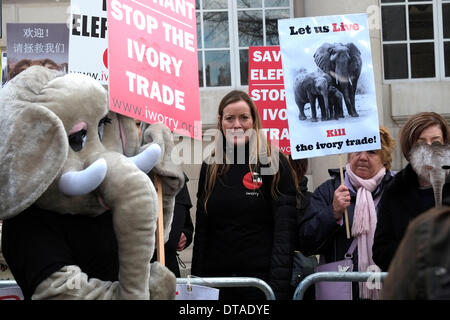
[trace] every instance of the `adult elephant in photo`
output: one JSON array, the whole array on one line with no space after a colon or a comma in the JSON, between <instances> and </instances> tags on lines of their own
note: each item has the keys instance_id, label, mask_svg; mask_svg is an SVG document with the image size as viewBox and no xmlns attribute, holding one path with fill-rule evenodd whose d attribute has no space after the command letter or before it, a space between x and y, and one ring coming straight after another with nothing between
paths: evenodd
<instances>
[{"instance_id":1,"label":"adult elephant in photo","mask_svg":"<svg viewBox=\"0 0 450 320\"><path fill-rule=\"evenodd\" d=\"M335 43L333 44L325 43L320 46L313 55L316 65L324 72L330 75L334 79L333 84L342 92L349 116L355 117L359 116L356 110L355 101L355 95L359 78L361 73L362 66L361 51L352 43L343 44L341 43Z\"/></svg>"},{"instance_id":2,"label":"adult elephant in photo","mask_svg":"<svg viewBox=\"0 0 450 320\"><path fill-rule=\"evenodd\" d=\"M294 89L295 100L299 110L299 120L306 120L307 117L304 112L305 104L309 103L311 110L311 119L313 122L317 122L316 100L324 102L319 104L321 111L321 120L330 120L328 101L328 82L326 78L326 75L321 72L312 72L305 75L303 74L298 75L295 80Z\"/></svg>"},{"instance_id":3,"label":"adult elephant in photo","mask_svg":"<svg viewBox=\"0 0 450 320\"><path fill-rule=\"evenodd\" d=\"M163 184L163 197L174 199L184 182L183 171L170 161L170 139L170 130L164 126L151 126L157 133L151 144L140 146L134 119L108 111L107 91L95 80L87 76L73 73L65 75L41 66L32 66L15 77L0 92L0 179L0 219L4 220L2 237L3 253L19 285L26 290L26 297L34 299L127 299L146 300L164 296L166 298L175 297L175 276L161 264L150 264L155 245L155 234L158 211L158 195L148 174L151 170L160 176ZM173 212L163 206L165 233L168 239ZM102 228L92 228L93 223Z\"/></svg>"}]
</instances>

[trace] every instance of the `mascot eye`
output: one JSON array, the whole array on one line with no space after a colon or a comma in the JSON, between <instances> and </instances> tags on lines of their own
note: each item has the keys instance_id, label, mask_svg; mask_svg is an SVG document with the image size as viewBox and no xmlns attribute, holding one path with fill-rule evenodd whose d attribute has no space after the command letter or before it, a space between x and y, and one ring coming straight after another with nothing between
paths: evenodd
<instances>
[{"instance_id":1,"label":"mascot eye","mask_svg":"<svg viewBox=\"0 0 450 320\"><path fill-rule=\"evenodd\" d=\"M87 131L84 129L81 130L76 132L70 135L69 136L69 144L74 151L77 152L81 150L84 146L86 141Z\"/></svg>"},{"instance_id":2,"label":"mascot eye","mask_svg":"<svg viewBox=\"0 0 450 320\"><path fill-rule=\"evenodd\" d=\"M104 130L105 125L106 125L111 123L111 119L108 117L106 116L99 121L98 130L99 138L101 142L103 140Z\"/></svg>"}]
</instances>

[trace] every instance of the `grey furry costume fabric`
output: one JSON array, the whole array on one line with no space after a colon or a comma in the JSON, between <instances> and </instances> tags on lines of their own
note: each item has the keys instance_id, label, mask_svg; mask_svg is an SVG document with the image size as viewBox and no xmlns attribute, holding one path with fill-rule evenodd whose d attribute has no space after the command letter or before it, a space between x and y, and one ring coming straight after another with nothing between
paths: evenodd
<instances>
[{"instance_id":1,"label":"grey furry costume fabric","mask_svg":"<svg viewBox=\"0 0 450 320\"><path fill-rule=\"evenodd\" d=\"M174 144L172 135L169 129L164 125L160 123L157 123L150 125L146 123L141 123L142 136L141 140L142 146L141 151L145 149L152 142L157 143L161 148L161 159L152 170L152 176L157 175L161 177L163 190L163 200L164 228L165 242L167 242L169 236L173 215L167 213L173 213L175 202L175 197L184 185L184 174L179 164L179 160L176 154L172 152L174 148Z\"/></svg>"},{"instance_id":2,"label":"grey furry costume fabric","mask_svg":"<svg viewBox=\"0 0 450 320\"><path fill-rule=\"evenodd\" d=\"M134 155L140 148L134 119L118 115L114 116L108 111L106 90L98 83L89 77L78 74L64 74L39 66L33 66L24 71L8 83L0 92L0 136L4 137L0 144L0 219L12 218L33 204L45 209L64 214L99 215L106 211L105 205L113 211L113 223L119 249L119 281L112 283L89 278L76 266L66 266L42 282L35 291L34 299L128 299L173 298L175 293L175 277L168 269L159 264L150 266L149 262L154 250L156 222L158 210L157 195L151 179L126 157ZM173 214L173 204L176 195L183 185L184 177L180 166L175 164L170 153L173 147L170 131L165 126L155 125L145 131L147 140L156 142L161 148L160 162L155 172L163 181L164 222L167 241ZM70 197L61 192L58 183L63 173L81 171L87 168L100 158L104 159L107 169L104 179L96 190L82 195ZM74 150L69 143L71 132L81 125L86 131L81 151ZM75 276L81 287L77 292L70 291L68 284ZM101 135L99 129L108 113L112 118ZM127 199L120 190L123 185L134 191ZM147 149L148 145L142 145L141 150Z\"/></svg>"}]
</instances>

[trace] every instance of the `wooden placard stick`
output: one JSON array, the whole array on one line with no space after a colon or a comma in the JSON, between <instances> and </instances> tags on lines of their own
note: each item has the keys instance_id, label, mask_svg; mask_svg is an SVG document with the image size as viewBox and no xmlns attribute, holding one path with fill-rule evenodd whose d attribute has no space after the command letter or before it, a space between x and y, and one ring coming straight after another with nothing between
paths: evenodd
<instances>
[{"instance_id":1,"label":"wooden placard stick","mask_svg":"<svg viewBox=\"0 0 450 320\"><path fill-rule=\"evenodd\" d=\"M157 261L161 263L161 264L165 266L165 262L164 241L164 233L163 210L163 201L162 186L162 182L158 175L155 175L154 178L155 183L155 187L157 191L158 199L158 214L156 234Z\"/></svg>"},{"instance_id":2,"label":"wooden placard stick","mask_svg":"<svg viewBox=\"0 0 450 320\"><path fill-rule=\"evenodd\" d=\"M346 230L347 239L350 239L350 233L348 217L348 211L345 207L344 218ZM342 154L339 154L339 164L340 174L341 184L345 184L343 171L342 158Z\"/></svg>"}]
</instances>

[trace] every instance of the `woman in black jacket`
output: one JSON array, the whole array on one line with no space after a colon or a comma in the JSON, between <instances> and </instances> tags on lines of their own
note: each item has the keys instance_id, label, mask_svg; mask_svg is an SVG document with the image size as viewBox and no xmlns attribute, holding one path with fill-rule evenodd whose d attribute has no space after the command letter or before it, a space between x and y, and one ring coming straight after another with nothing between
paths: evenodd
<instances>
[{"instance_id":1,"label":"woman in black jacket","mask_svg":"<svg viewBox=\"0 0 450 320\"><path fill-rule=\"evenodd\" d=\"M397 174L381 199L379 214L374 240L373 249L373 260L383 271L387 271L398 246L404 235L410 221L435 205L434 200L434 194L430 182L420 180L409 163L406 167ZM414 144L418 142L422 142L430 144L436 141L445 144L449 143L449 127L445 120L439 114L432 112L421 112L410 117L403 127L400 133L400 143L403 154L408 161L410 151ZM450 180L448 176L443 189L443 204L450 205Z\"/></svg>"},{"instance_id":2,"label":"woman in black jacket","mask_svg":"<svg viewBox=\"0 0 450 320\"><path fill-rule=\"evenodd\" d=\"M296 191L291 169L285 156L272 147L262 134L260 117L254 104L248 94L242 91L232 91L223 98L219 106L218 115L218 134L215 141L217 147L203 164L200 172L192 266L192 275L204 277L254 277L264 280L272 287L277 299L291 299L290 281L296 229ZM221 288L219 299L264 299L262 292L255 288Z\"/></svg>"},{"instance_id":3,"label":"woman in black jacket","mask_svg":"<svg viewBox=\"0 0 450 320\"><path fill-rule=\"evenodd\" d=\"M371 257L368 247L372 244L376 221L376 211L378 203L385 186L392 178L392 173L390 169L392 159L391 154L394 147L394 141L385 127L380 129L381 150L368 151L349 154L349 159L344 176L344 185L340 178L339 170L329 170L332 179L326 181L315 190L311 198L309 206L300 224L299 233L299 246L302 253L307 255L320 254L320 263L328 263L343 260L352 243L356 238L357 248L353 254L354 271L367 271L367 267L372 264ZM360 293L356 282L353 286L353 298L376 299L377 295L373 291ZM361 208L358 221L365 220L369 222L367 233L360 234L359 222L355 223L355 213L356 207ZM352 232L352 237L347 240L345 222L342 217L346 208L348 210L349 226ZM367 182L371 182L374 190L369 190L362 187ZM369 210L369 206L374 206L375 212Z\"/></svg>"}]
</instances>

